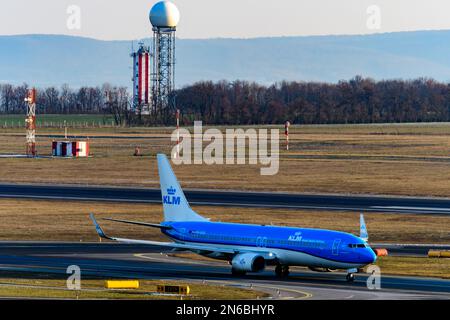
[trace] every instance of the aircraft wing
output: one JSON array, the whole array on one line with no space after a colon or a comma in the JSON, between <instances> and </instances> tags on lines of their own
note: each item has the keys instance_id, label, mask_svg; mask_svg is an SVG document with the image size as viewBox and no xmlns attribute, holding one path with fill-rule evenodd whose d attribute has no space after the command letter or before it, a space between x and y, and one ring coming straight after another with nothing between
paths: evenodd
<instances>
[{"instance_id":1,"label":"aircraft wing","mask_svg":"<svg viewBox=\"0 0 450 320\"><path fill-rule=\"evenodd\" d=\"M169 226L162 225L160 224L148 223L136 221L123 220L117 219L108 218L104 218L104 220L106 220L123 223L128 224L138 225L143 226L156 228L163 229L171 229L171 227Z\"/></svg>"},{"instance_id":2,"label":"aircraft wing","mask_svg":"<svg viewBox=\"0 0 450 320\"><path fill-rule=\"evenodd\" d=\"M204 253L213 252L232 256L239 253L248 252L256 252L260 254L267 260L271 260L276 259L276 255L274 253L270 252L264 248L247 249L238 247L234 248L226 248L212 245L204 244L187 244L172 242L160 242L156 241L144 240L121 238L107 236L97 222L93 214L90 214L90 217L93 222L97 232L100 237L107 239L124 243L135 244L141 244L146 245L163 247L169 249L177 250L192 251L198 253Z\"/></svg>"}]
</instances>

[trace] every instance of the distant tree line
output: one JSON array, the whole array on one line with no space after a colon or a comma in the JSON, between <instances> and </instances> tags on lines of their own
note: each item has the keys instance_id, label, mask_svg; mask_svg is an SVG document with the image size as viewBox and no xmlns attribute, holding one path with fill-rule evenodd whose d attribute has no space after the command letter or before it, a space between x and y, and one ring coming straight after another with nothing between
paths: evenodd
<instances>
[{"instance_id":1,"label":"distant tree line","mask_svg":"<svg viewBox=\"0 0 450 320\"><path fill-rule=\"evenodd\" d=\"M418 79L409 81L399 80L390 80L376 81L366 78L356 77L348 81L341 81L336 84L309 82L283 82L268 86L241 81L229 82L223 81L215 83L211 82L199 82L178 91L176 101L184 114L190 115L190 119L197 119L210 124L280 124L287 120L296 124L323 124L412 122L450 121L450 84L440 83L430 79Z\"/></svg>"},{"instance_id":2,"label":"distant tree line","mask_svg":"<svg viewBox=\"0 0 450 320\"><path fill-rule=\"evenodd\" d=\"M63 85L61 88L49 87L42 89L37 87L36 108L36 114L112 114L117 125L125 125L129 119L129 105L130 97L125 87L115 87L109 84L105 84L101 87L82 87L76 90L72 89L67 85ZM0 114L25 114L27 105L24 100L30 87L26 84L18 86L14 86L10 84L0 84Z\"/></svg>"},{"instance_id":3,"label":"distant tree line","mask_svg":"<svg viewBox=\"0 0 450 320\"><path fill-rule=\"evenodd\" d=\"M61 88L51 87L43 89L38 88L36 105L38 113L45 114L68 114L83 113L87 114L94 113L102 113L104 104L104 94L101 88L83 87L77 90L73 90L64 84ZM15 86L8 84L0 84L0 112L9 114L26 113L26 103L24 102L27 92L30 87L26 84Z\"/></svg>"},{"instance_id":4,"label":"distant tree line","mask_svg":"<svg viewBox=\"0 0 450 320\"><path fill-rule=\"evenodd\" d=\"M239 125L260 124L280 124L287 120L295 124L321 124L450 121L450 84L442 83L424 78L413 80L390 80L376 81L358 76L348 81L341 81L335 84L314 82L282 82L269 86L243 81L224 81L216 82L206 81L183 87L175 92L176 104L181 110L183 123L188 124L195 120L201 120L207 124L235 124ZM112 114L117 124L124 125L157 124L157 122L136 115L130 111L131 98L125 87L114 87L105 83L102 87L84 87L74 90L65 85L60 88L51 87L38 90L37 105L37 112L45 114L99 114L103 113ZM28 88L26 84L19 86L0 84L0 113L6 114L25 113L26 107L24 100Z\"/></svg>"}]
</instances>

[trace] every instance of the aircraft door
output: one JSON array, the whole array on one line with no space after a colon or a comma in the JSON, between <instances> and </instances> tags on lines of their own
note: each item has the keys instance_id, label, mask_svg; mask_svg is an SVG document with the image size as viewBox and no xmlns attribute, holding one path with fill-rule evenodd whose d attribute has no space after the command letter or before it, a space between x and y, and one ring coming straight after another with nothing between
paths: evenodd
<instances>
[{"instance_id":1,"label":"aircraft door","mask_svg":"<svg viewBox=\"0 0 450 320\"><path fill-rule=\"evenodd\" d=\"M341 239L335 239L333 243L332 250L332 254L335 255L339 255L339 248L341 241Z\"/></svg>"},{"instance_id":2,"label":"aircraft door","mask_svg":"<svg viewBox=\"0 0 450 320\"><path fill-rule=\"evenodd\" d=\"M257 237L256 242L257 247L266 247L267 245L267 237Z\"/></svg>"}]
</instances>

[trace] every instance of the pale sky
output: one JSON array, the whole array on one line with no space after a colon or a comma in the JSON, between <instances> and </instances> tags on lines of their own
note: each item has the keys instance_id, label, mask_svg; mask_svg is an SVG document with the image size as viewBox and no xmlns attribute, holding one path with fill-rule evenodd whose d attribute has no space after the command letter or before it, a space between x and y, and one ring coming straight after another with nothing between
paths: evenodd
<instances>
[{"instance_id":1,"label":"pale sky","mask_svg":"<svg viewBox=\"0 0 450 320\"><path fill-rule=\"evenodd\" d=\"M173 0L180 10L181 18L176 34L180 38L247 38L269 36L286 36L340 34L368 34L378 32L386 32L420 30L450 29L450 0L444 0L271 0ZM0 35L25 34L54 34L77 35L107 40L125 40L145 38L151 36L151 28L148 18L149 9L158 1L146 0L0 0ZM80 29L69 29L66 24L69 17L67 10L72 4L80 7ZM376 19L377 29L370 23L373 12L367 13L368 8L375 4L379 9Z\"/></svg>"}]
</instances>

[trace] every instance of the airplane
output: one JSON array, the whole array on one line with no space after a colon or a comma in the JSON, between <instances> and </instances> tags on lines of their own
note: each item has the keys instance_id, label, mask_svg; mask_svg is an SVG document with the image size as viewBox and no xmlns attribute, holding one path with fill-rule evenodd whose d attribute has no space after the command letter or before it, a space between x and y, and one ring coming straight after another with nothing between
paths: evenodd
<instances>
[{"instance_id":1,"label":"airplane","mask_svg":"<svg viewBox=\"0 0 450 320\"><path fill-rule=\"evenodd\" d=\"M160 229L162 233L174 242L162 242L111 237L107 236L97 222L93 214L90 215L99 236L107 239L124 243L143 244L162 247L176 251L189 251L215 259L226 260L231 264L231 274L238 276L243 276L248 272L262 272L266 266L275 266L275 275L281 278L289 276L289 266L304 266L316 271L342 269L347 271L346 280L351 283L359 269L375 262L377 257L374 251L368 244L368 235L363 215L360 216L360 236L342 232L322 229L300 228L282 226L213 222L192 210L174 173L167 157L163 154L158 154L157 158L164 217L164 221L159 224L106 218L106 220Z\"/></svg>"}]
</instances>

